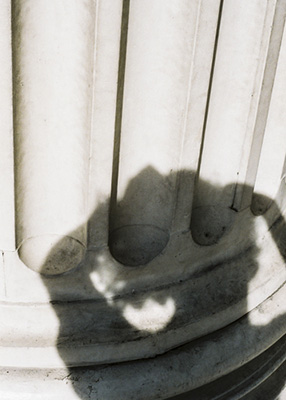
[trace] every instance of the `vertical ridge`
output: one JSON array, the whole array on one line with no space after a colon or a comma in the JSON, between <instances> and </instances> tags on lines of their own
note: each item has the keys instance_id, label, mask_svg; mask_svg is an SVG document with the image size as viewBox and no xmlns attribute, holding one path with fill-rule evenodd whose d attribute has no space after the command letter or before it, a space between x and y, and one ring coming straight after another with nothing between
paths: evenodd
<instances>
[{"instance_id":1,"label":"vertical ridge","mask_svg":"<svg viewBox=\"0 0 286 400\"><path fill-rule=\"evenodd\" d=\"M111 191L110 214L110 220L112 225L113 215L117 198L118 179L120 151L121 137L123 106L124 91L125 75L126 64L127 48L128 32L129 18L130 0L123 0L122 16L121 23L121 31L120 44L119 57L117 86L116 109L115 119L114 134L113 162L112 171L112 184Z\"/></svg>"},{"instance_id":2,"label":"vertical ridge","mask_svg":"<svg viewBox=\"0 0 286 400\"><path fill-rule=\"evenodd\" d=\"M260 90L256 113L252 134L251 144L249 149L247 165L246 164L244 182L241 182L241 177L238 183L239 187L236 190L232 207L238 210L244 209L251 205L251 201L259 164L260 156L266 127L274 82L277 68L279 55L283 34L285 22L286 4L284 0L278 0L276 3L273 19L271 25L271 32L268 41L267 50L263 72L260 84Z\"/></svg>"},{"instance_id":3,"label":"vertical ridge","mask_svg":"<svg viewBox=\"0 0 286 400\"><path fill-rule=\"evenodd\" d=\"M215 66L217 51L221 21L222 17L224 0L221 0L219 9L217 27L214 44L213 56L211 66L209 83L207 97L205 112L205 114L202 131L202 136L199 157L198 162L198 166L196 174L196 177L198 177L200 173L203 151L204 146L206 129L207 125L208 115L210 103L211 93Z\"/></svg>"},{"instance_id":4,"label":"vertical ridge","mask_svg":"<svg viewBox=\"0 0 286 400\"><path fill-rule=\"evenodd\" d=\"M0 192L0 250L12 251L15 250L14 210L14 171L13 148L13 106L12 95L13 91L12 76L12 53L11 49L12 43L11 5L10 1L6 1L1 7L0 14L0 74L1 78L0 85L0 132L1 137L0 156L0 180L2 188Z\"/></svg>"},{"instance_id":5,"label":"vertical ridge","mask_svg":"<svg viewBox=\"0 0 286 400\"><path fill-rule=\"evenodd\" d=\"M110 207L112 184L112 177L114 145L114 122L116 118L116 104L118 93L118 62L120 51L120 43L123 5L123 1L104 0L97 2L95 35L93 73L93 94L90 161L89 176L89 212L88 235L88 246L95 247L103 247L107 246L109 233Z\"/></svg>"},{"instance_id":6,"label":"vertical ridge","mask_svg":"<svg viewBox=\"0 0 286 400\"><path fill-rule=\"evenodd\" d=\"M213 8L211 13L209 7L207 13L212 17L208 22L208 35L203 28L206 16L206 2L202 0L199 4L197 14L195 38L192 57L188 87L187 103L183 127L183 136L181 144L181 156L177 178L177 192L176 207L172 227L172 231L183 230L189 230L191 221L192 207L193 203L196 177L199 171L208 107L211 89L211 84L214 67L215 57L222 11L223 0L212 4ZM206 47L206 45L213 47L211 62L208 58L203 61L203 57L200 53L200 47ZM217 18L215 30L212 26L214 22L214 14ZM207 44L203 42L205 36L209 37ZM199 93L196 86L200 86ZM198 118L203 112L204 116ZM214 40L212 38L214 32Z\"/></svg>"}]
</instances>

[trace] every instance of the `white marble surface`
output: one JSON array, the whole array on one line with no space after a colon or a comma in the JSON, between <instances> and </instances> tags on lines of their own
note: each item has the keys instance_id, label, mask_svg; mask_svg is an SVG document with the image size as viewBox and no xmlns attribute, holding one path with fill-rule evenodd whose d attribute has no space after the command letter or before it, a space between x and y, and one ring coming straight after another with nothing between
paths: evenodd
<instances>
[{"instance_id":1,"label":"white marble surface","mask_svg":"<svg viewBox=\"0 0 286 400\"><path fill-rule=\"evenodd\" d=\"M2 138L0 149L0 250L0 397L4 399L165 399L193 390L211 400L214 394L224 396L215 380L232 375L230 383L225 379L221 390L229 391L231 399L251 396L254 386L271 377L285 359L284 336L286 329L285 288L286 225L285 220L285 124L284 85L286 71L284 23L286 12L286 0L224 0L177 0L25 0L3 1L0 16L0 103Z\"/></svg>"}]
</instances>

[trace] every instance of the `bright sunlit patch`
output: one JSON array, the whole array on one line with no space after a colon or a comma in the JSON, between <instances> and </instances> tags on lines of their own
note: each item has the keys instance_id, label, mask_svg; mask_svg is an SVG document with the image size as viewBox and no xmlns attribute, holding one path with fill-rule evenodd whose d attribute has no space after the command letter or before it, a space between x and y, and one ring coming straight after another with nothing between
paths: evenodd
<instances>
[{"instance_id":1,"label":"bright sunlit patch","mask_svg":"<svg viewBox=\"0 0 286 400\"><path fill-rule=\"evenodd\" d=\"M161 304L156 301L152 299L147 299L144 303L140 308L134 307L128 303L123 310L123 315L128 322L133 326L139 330L146 331L152 333L158 332L166 327L173 317L176 309L174 301L172 298L167 298L164 304Z\"/></svg>"},{"instance_id":2,"label":"bright sunlit patch","mask_svg":"<svg viewBox=\"0 0 286 400\"><path fill-rule=\"evenodd\" d=\"M108 253L98 254L96 260L96 269L90 273L90 279L94 287L100 294L109 299L117 293L121 291L125 287L126 283L125 281L119 279L116 269L114 267L114 262L111 256Z\"/></svg>"},{"instance_id":3,"label":"bright sunlit patch","mask_svg":"<svg viewBox=\"0 0 286 400\"><path fill-rule=\"evenodd\" d=\"M249 318L248 316L249 322L252 326L266 326L271 323L272 319L273 321L273 315L272 317L271 313L264 313L256 310L251 313L249 313Z\"/></svg>"},{"instance_id":4,"label":"bright sunlit patch","mask_svg":"<svg viewBox=\"0 0 286 400\"><path fill-rule=\"evenodd\" d=\"M101 275L96 272L92 272L90 275L90 278L94 286L99 293L104 294L105 294L107 287L106 283Z\"/></svg>"},{"instance_id":5,"label":"bright sunlit patch","mask_svg":"<svg viewBox=\"0 0 286 400\"><path fill-rule=\"evenodd\" d=\"M108 273L104 274L106 275L95 272L92 272L90 275L90 279L92 282L96 290L101 294L107 299L112 299L110 298L114 295L113 284L112 286L113 281L113 277L111 275L110 277Z\"/></svg>"}]
</instances>

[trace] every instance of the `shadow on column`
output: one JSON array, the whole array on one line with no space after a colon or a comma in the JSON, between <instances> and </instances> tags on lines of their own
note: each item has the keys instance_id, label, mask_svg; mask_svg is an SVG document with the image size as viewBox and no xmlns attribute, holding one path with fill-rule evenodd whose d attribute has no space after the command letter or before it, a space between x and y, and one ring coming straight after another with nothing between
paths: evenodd
<instances>
[{"instance_id":1,"label":"shadow on column","mask_svg":"<svg viewBox=\"0 0 286 400\"><path fill-rule=\"evenodd\" d=\"M108 290L120 297L120 291L111 289L120 280L125 293L131 292L127 295L123 295L120 304L115 306L110 297L105 296L104 290L100 291L95 286L91 276L95 271L100 275L103 271L104 262L102 249L96 249L96 244L89 244L92 246L87 251L85 259L76 269L65 274L65 277L72 276L76 271L81 273L80 278L85 291L89 295L89 299L95 298L102 303L101 311L97 319L90 317L99 322L92 327L88 326L75 326L75 321L79 318L86 303L86 314L92 313L91 300L75 301L70 301L68 313L62 308L64 304L56 294L58 276L43 276L43 281L49 291L52 304L59 319L60 327L58 337L58 351L63 361L69 369L74 389L80 399L97 399L96 394L92 397L92 391L85 387L76 378L77 367L69 367L69 362L65 348L78 345L80 339L83 346L93 340L98 342L102 339L108 337L110 341L127 341L131 338L139 340L156 334L156 341L161 334L179 325L182 317L181 311L182 307L181 300L174 291L167 292L161 291L151 295L146 292L138 301L128 281L122 282L122 277L118 271L115 280L111 280ZM248 221L247 231L242 233L245 242L254 243L247 250L247 264L238 267L229 263L227 274L222 281L216 283L216 292L214 300L214 311L217 300L226 306L234 303L241 317L247 313L248 284L257 273L259 266L257 259L259 251L253 240L255 233L254 225L255 215ZM145 330L140 331L137 326L132 325L123 312L127 305L136 310L140 310L148 300L159 306L164 306L171 295L174 306L174 310L168 321L162 326L158 325L156 332ZM155 213L161 209L161 201L166 208L166 199L161 199L156 190L162 185L167 185L174 177L173 173L167 176L163 176L150 167L131 180L126 190L126 196L121 202L130 202L129 196L135 194L138 187L145 187L144 199L156 199L155 203ZM163 251L170 237L171 225L164 232L164 240L151 249L150 255L144 256L144 252L149 251L145 244L150 242L149 232L147 228L144 235L140 230L140 239L131 250L140 253L136 260L143 260L142 265L124 267L138 272L138 280L144 272L144 264ZM286 257L286 223L277 205L273 200L271 208L277 217L273 220L266 212L265 217L274 240L284 261ZM199 389L171 398L178 399L231 399L231 394L217 393L217 381L205 386L203 390ZM244 340L258 341L266 335L271 335L276 326L285 326L286 316L282 315L274 319L267 325L263 327L255 326L249 321L248 337ZM61 241L53 249L47 259L47 264L51 258L55 263L57 259L62 259L64 250ZM223 236L228 234L232 227L226 225L235 221L226 223L220 233L215 232L212 244L220 241ZM194 293L189 293L185 293L185 300L193 313L197 313ZM96 221L97 215L101 215L101 209L107 205L103 203L96 208L90 219ZM275 392L279 393L285 382L283 375L281 379L275 383ZM205 182L205 183L214 194L224 189ZM128 240L120 247L120 255L128 253ZM235 398L255 399L263 398L254 393ZM114 235L111 235L111 250L119 261L121 256L117 257L117 247L112 243ZM140 213L144 215L144 210L148 208L148 200L140 204ZM136 230L132 229L132 234L128 236L134 245ZM211 264L208 268L213 270L222 268L220 264ZM175 204L168 202L172 214L174 214ZM143 254L139 244L143 242L144 248ZM121 385L130 385L130 382L123 381ZM270 199L262 198L263 202L269 203ZM266 399L272 399L273 390ZM117 398L116 394L111 393L110 398ZM193 175L192 171L183 174ZM239 385L235 383L239 394ZM80 302L81 308L76 307ZM71 237L75 236L70 232ZM230 383L232 378L230 373Z\"/></svg>"}]
</instances>

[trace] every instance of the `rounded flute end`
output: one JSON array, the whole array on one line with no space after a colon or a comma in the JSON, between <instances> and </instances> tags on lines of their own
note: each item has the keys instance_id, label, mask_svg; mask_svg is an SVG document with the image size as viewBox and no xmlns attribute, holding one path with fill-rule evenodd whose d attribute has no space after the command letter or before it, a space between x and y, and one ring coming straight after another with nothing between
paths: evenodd
<instances>
[{"instance_id":1,"label":"rounded flute end","mask_svg":"<svg viewBox=\"0 0 286 400\"><path fill-rule=\"evenodd\" d=\"M76 239L72 237L53 234L48 234L29 238L24 241L20 246L18 250L19 256L20 258L27 267L39 273L46 275L56 275L61 274L76 268L83 258L86 249L85 246Z\"/></svg>"}]
</instances>

